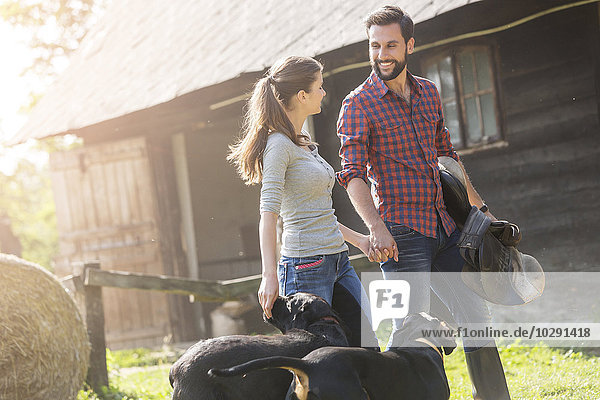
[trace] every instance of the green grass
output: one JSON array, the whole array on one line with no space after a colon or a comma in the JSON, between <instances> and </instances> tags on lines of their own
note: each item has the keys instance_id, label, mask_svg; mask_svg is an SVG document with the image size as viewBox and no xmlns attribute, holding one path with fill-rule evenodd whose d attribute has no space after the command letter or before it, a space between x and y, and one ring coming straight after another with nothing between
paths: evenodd
<instances>
[{"instance_id":1,"label":"green grass","mask_svg":"<svg viewBox=\"0 0 600 400\"><path fill-rule=\"evenodd\" d=\"M593 400L600 399L600 358L574 350L550 348L545 346L533 347L524 347L508 346L500 349L510 391L513 399L517 400L560 399L576 400L580 399ZM168 372L172 362L181 354L168 348L158 351L144 349L123 351L107 352L110 387L104 393L99 395L90 390L83 390L79 393L78 400L156 400L171 399L171 390L168 379ZM445 366L452 393L451 400L464 400L471 399L471 387L466 368L463 348L457 348L451 355L445 358Z\"/></svg>"},{"instance_id":2,"label":"green grass","mask_svg":"<svg viewBox=\"0 0 600 400\"><path fill-rule=\"evenodd\" d=\"M77 400L157 400L170 399L172 391L168 379L169 370L173 362L183 353L167 348L158 351L144 348L116 351L107 350L107 362L109 374L109 388L105 388L104 392L100 394L93 392L90 388L80 391Z\"/></svg>"},{"instance_id":3,"label":"green grass","mask_svg":"<svg viewBox=\"0 0 600 400\"><path fill-rule=\"evenodd\" d=\"M544 346L538 347L500 347L500 353L505 369L508 385L513 399L525 399L529 400L548 399L584 399L593 400L600 399L600 358L567 349L551 348ZM466 368L464 353L461 348L457 350L444 360L451 391L451 399L458 400L470 399L471 387Z\"/></svg>"}]
</instances>

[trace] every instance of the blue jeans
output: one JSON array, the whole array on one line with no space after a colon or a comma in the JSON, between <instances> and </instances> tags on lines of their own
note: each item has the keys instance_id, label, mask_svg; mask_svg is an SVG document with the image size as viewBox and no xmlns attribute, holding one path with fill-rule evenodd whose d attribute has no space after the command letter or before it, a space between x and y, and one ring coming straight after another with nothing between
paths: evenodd
<instances>
[{"instance_id":1,"label":"blue jeans","mask_svg":"<svg viewBox=\"0 0 600 400\"><path fill-rule=\"evenodd\" d=\"M406 226L389 223L385 223L397 244L399 255L399 262L390 259L380 265L385 279L389 279L396 273L417 272L418 279L414 279L410 282L411 290L409 306L409 313L430 312L430 287L448 308L459 326L464 326L470 323L489 323L491 319L487 306L484 300L464 284L460 275L465 262L460 254L457 244L461 232L457 229L448 237L438 217L437 238L427 237ZM473 347L477 348L486 344L475 340L464 340L464 348ZM394 320L394 330L399 326L402 320ZM436 272L452 272L452 274L436 274Z\"/></svg>"},{"instance_id":2,"label":"blue jeans","mask_svg":"<svg viewBox=\"0 0 600 400\"><path fill-rule=\"evenodd\" d=\"M279 262L278 269L279 293L286 296L298 292L307 292L321 297L331 304L351 331L350 346L360 346L361 304L361 296L366 299L366 294L357 274L350 264L347 250L341 253L304 257L292 257L282 256ZM370 319L370 310L368 304L362 310L366 318Z\"/></svg>"}]
</instances>

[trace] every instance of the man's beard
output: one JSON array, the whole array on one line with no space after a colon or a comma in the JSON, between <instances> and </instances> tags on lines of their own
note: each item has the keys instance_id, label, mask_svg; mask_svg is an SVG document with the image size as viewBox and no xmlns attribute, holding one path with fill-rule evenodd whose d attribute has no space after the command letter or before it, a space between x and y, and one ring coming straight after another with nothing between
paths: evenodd
<instances>
[{"instance_id":1,"label":"man's beard","mask_svg":"<svg viewBox=\"0 0 600 400\"><path fill-rule=\"evenodd\" d=\"M405 52L405 56L403 61L401 63L397 60L393 60L394 64L394 68L393 68L392 72L386 75L381 71L379 63L383 60L377 60L371 63L376 74L381 80L386 81L392 80L399 76L405 68L407 64L407 52ZM388 59L384 61L389 61Z\"/></svg>"}]
</instances>

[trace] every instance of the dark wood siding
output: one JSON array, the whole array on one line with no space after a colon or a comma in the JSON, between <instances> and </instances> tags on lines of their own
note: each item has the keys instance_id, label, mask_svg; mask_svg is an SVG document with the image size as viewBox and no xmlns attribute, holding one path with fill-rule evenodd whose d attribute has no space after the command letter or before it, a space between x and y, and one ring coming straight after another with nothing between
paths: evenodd
<instances>
[{"instance_id":1,"label":"dark wood siding","mask_svg":"<svg viewBox=\"0 0 600 400\"><path fill-rule=\"evenodd\" d=\"M536 255L547 271L600 269L600 235L595 227L600 223L600 214L597 204L600 199L600 147L598 74L599 54L598 4L591 4L551 14L495 34L457 42L450 46L485 44L492 46L496 59L497 82L505 147L462 152L462 158L476 187L497 217L508 219L520 225L523 231L524 239L520 246L521 250ZM321 150L329 161L339 170L338 143L334 131L341 100L368 76L369 68L362 68L334 75L325 81L328 98L323 113L315 118ZM364 226L352 208L344 190L338 187L334 195L334 203L340 220L357 229L365 231ZM443 23L435 34L435 19L416 28L416 33L423 32L428 42L442 39ZM409 61L409 69L420 76L420 59L448 49L438 47L414 55ZM516 9L504 16L507 23L523 16ZM476 30L463 25L461 33ZM450 16L442 16L443 22L451 23ZM365 44L363 62L368 55ZM453 10L454 16L459 16L460 10ZM355 47L349 53L357 52Z\"/></svg>"},{"instance_id":2,"label":"dark wood siding","mask_svg":"<svg viewBox=\"0 0 600 400\"><path fill-rule=\"evenodd\" d=\"M597 203L600 199L600 134L598 120L598 102L594 61L597 56L598 49L593 38L599 36L597 5L591 4L547 16L496 35L499 58L499 74L505 122L505 138L509 145L505 149L478 152L462 157L477 188L487 201L497 217L510 219L522 226L524 238L521 249L538 257L546 269L554 271L585 270L600 267L600 235L596 227L600 220Z\"/></svg>"},{"instance_id":3,"label":"dark wood siding","mask_svg":"<svg viewBox=\"0 0 600 400\"><path fill-rule=\"evenodd\" d=\"M228 147L239 134L240 128L241 102L228 108L229 117L217 119L204 129L186 135L186 143L194 218L199 268L199 277L205 279L227 279L251 275L260 273L260 256L258 238L259 204L260 185L246 186L236 173L235 168L226 161ZM230 111L235 108L235 112Z\"/></svg>"}]
</instances>

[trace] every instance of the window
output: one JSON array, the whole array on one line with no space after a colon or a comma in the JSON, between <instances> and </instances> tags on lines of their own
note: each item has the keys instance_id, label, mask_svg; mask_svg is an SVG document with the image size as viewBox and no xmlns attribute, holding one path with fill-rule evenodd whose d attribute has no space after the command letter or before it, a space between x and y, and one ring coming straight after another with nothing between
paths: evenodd
<instances>
[{"instance_id":1,"label":"window","mask_svg":"<svg viewBox=\"0 0 600 400\"><path fill-rule=\"evenodd\" d=\"M427 78L435 82L441 96L445 121L451 135L452 142L456 148L464 148L471 147L492 142L500 139L499 120L497 110L496 94L490 49L486 47L470 47L456 50L430 59L426 61L424 70Z\"/></svg>"}]
</instances>

